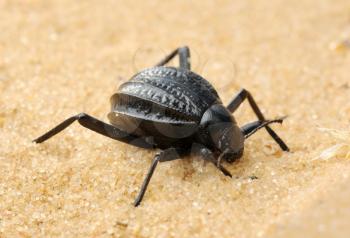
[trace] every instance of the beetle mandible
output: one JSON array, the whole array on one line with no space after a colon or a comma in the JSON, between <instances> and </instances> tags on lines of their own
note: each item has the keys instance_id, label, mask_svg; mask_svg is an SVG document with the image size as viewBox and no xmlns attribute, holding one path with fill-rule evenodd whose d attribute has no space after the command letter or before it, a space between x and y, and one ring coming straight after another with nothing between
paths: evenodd
<instances>
[{"instance_id":1,"label":"beetle mandible","mask_svg":"<svg viewBox=\"0 0 350 238\"><path fill-rule=\"evenodd\" d=\"M78 114L67 119L49 131L33 141L37 143L43 142L65 129L76 120L83 126L98 133L116 140L142 148L153 149L157 148L162 151L156 154L133 205L138 206L141 202L154 171L158 163L178 159L193 152L199 155L202 159L212 162L224 175L232 177L229 171L222 164L222 160L231 163L242 156L244 148L244 141L258 130L263 127L284 151L289 151L288 147L278 135L268 125L272 123L282 123L284 117L274 120L266 120L249 91L242 89L233 98L228 105L224 106L216 91L210 83L199 75L190 70L190 49L186 46L176 49L153 67L143 70L121 85L118 90L111 98L111 111L108 115L111 125L103 122L85 113ZM258 119L239 128L232 114L246 98ZM164 66L177 55L179 56L179 68Z\"/></svg>"}]
</instances>

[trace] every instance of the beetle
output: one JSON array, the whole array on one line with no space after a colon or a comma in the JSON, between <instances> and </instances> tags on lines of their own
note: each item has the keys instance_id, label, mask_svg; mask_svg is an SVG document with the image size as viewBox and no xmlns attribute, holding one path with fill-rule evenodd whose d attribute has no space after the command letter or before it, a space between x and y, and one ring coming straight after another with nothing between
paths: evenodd
<instances>
[{"instance_id":1,"label":"beetle","mask_svg":"<svg viewBox=\"0 0 350 238\"><path fill-rule=\"evenodd\" d=\"M131 145L147 149L160 149L160 152L156 154L133 205L138 206L142 200L154 171L158 163L182 158L186 155L194 153L198 155L203 159L212 163L225 175L232 177L229 171L222 165L222 160L231 163L243 155L245 140L261 128L265 128L270 135L284 151L289 151L288 147L280 137L270 128L269 123L282 123L284 117L273 120L266 120L249 91L242 89L235 95L228 105L224 106L217 92L209 82L199 75L191 71L190 58L190 49L186 46L176 49L153 67L144 70L136 74L128 81L122 84L117 91L111 98L111 111L108 115L110 125L85 113L80 113L67 119L32 142L42 143L63 130L76 121L85 127L100 134ZM232 115L245 99L247 99L258 120L239 127L235 119ZM165 65L178 55L179 59L179 67L170 67Z\"/></svg>"}]
</instances>

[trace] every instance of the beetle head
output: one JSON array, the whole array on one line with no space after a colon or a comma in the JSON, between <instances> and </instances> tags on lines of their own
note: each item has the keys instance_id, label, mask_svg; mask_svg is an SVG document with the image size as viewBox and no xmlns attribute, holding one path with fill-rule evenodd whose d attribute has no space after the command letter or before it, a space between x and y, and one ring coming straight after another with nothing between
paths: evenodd
<instances>
[{"instance_id":1,"label":"beetle head","mask_svg":"<svg viewBox=\"0 0 350 238\"><path fill-rule=\"evenodd\" d=\"M210 107L203 115L200 125L202 129L201 137L202 139L202 143L206 145L212 149L214 153L218 154L221 158L230 163L242 156L244 147L244 136L241 130L237 125L235 120L229 111L221 104L217 104Z\"/></svg>"}]
</instances>

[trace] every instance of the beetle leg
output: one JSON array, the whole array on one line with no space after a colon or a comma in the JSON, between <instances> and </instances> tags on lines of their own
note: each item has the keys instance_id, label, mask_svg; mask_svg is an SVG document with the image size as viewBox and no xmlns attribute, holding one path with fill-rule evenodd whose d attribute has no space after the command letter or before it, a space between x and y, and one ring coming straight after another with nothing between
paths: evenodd
<instances>
[{"instance_id":1,"label":"beetle leg","mask_svg":"<svg viewBox=\"0 0 350 238\"><path fill-rule=\"evenodd\" d=\"M236 96L232 99L230 103L228 104L227 109L232 113L238 108L245 99L248 99L249 104L260 121L265 121L265 117L264 116L257 105L251 94L247 90L243 89L241 89ZM288 147L285 143L269 126L265 126L265 128L274 140L278 143L282 150L286 151L290 151Z\"/></svg>"},{"instance_id":2,"label":"beetle leg","mask_svg":"<svg viewBox=\"0 0 350 238\"><path fill-rule=\"evenodd\" d=\"M157 64L154 66L163 66L169 62L171 60L177 55L179 55L179 62L180 68L190 70L191 67L190 62L190 51L188 47L186 46L182 47L180 47L176 49L173 51Z\"/></svg>"},{"instance_id":3,"label":"beetle leg","mask_svg":"<svg viewBox=\"0 0 350 238\"><path fill-rule=\"evenodd\" d=\"M214 164L223 174L227 176L232 177L231 173L223 166L221 165L221 161L216 160L212 152L207 148L203 146L199 151L201 158Z\"/></svg>"},{"instance_id":4,"label":"beetle leg","mask_svg":"<svg viewBox=\"0 0 350 238\"><path fill-rule=\"evenodd\" d=\"M84 113L79 114L71 117L67 119L52 129L41 136L32 141L36 143L41 143L45 141L63 130L69 126L75 121L77 121L83 126L100 134L122 142L126 143L143 148L152 148L155 146L145 138L136 135L130 134L111 125L103 122L99 120Z\"/></svg>"},{"instance_id":5,"label":"beetle leg","mask_svg":"<svg viewBox=\"0 0 350 238\"><path fill-rule=\"evenodd\" d=\"M183 155L185 151L182 149L170 148L163 151L156 155L155 156L146 176L144 180L139 193L135 200L134 205L135 207L139 205L140 204L147 189L149 183L153 174L158 163L158 162L162 162L174 160L182 158L181 157L181 155Z\"/></svg>"}]
</instances>

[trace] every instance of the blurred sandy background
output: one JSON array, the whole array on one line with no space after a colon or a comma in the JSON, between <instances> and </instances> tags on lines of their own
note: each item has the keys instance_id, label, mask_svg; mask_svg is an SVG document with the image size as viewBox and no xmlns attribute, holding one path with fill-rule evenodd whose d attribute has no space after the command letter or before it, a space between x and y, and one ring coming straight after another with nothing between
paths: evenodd
<instances>
[{"instance_id":1,"label":"blurred sandy background","mask_svg":"<svg viewBox=\"0 0 350 238\"><path fill-rule=\"evenodd\" d=\"M198 1L192 4L182 1L15 1L0 0L0 237L240 237L350 237L350 79L350 0L312 0L288 1L274 0ZM225 177L213 166L195 158L159 164L141 206L135 209L132 204L155 152L135 148L103 137L76 125L43 144L34 145L30 141L66 118L80 112L85 112L107 121L110 96L119 85L142 68L151 66L173 49L185 44L191 47L193 70L206 77L216 88L225 103L242 87L250 90L268 118L290 115L284 124L273 126L289 145L293 152L283 153L264 130L247 141L244 159L227 167L236 177L232 179ZM248 105L244 104L235 115L240 124L256 119ZM248 178L253 175L259 177L255 181Z\"/></svg>"}]
</instances>

